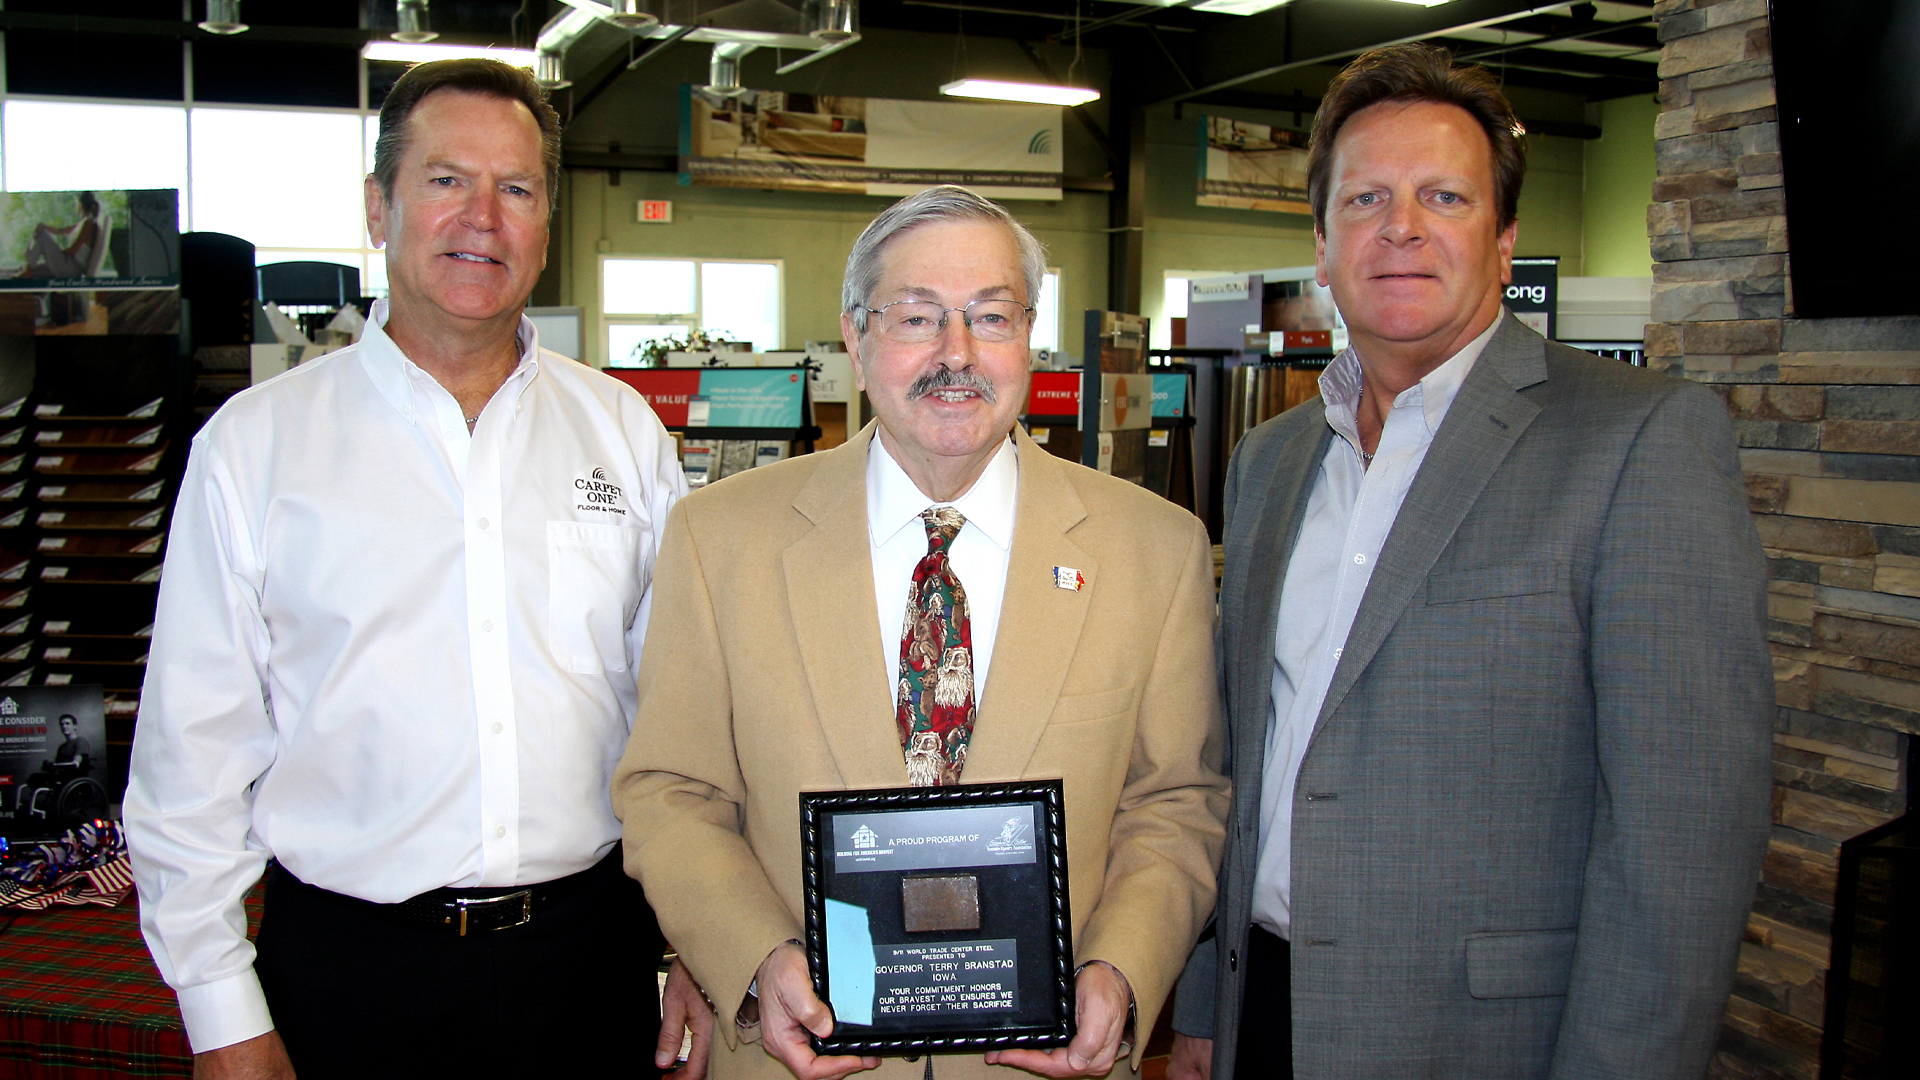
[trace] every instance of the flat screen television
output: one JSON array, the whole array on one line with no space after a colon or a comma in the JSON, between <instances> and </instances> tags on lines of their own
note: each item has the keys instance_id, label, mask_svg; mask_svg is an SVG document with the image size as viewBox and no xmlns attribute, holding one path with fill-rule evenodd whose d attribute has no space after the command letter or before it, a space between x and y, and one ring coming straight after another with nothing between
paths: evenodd
<instances>
[{"instance_id":1,"label":"flat screen television","mask_svg":"<svg viewBox=\"0 0 1920 1080\"><path fill-rule=\"evenodd\" d=\"M1780 129L1794 315L1805 318L1920 314L1920 3L1913 0L1771 0L1771 32Z\"/></svg>"}]
</instances>

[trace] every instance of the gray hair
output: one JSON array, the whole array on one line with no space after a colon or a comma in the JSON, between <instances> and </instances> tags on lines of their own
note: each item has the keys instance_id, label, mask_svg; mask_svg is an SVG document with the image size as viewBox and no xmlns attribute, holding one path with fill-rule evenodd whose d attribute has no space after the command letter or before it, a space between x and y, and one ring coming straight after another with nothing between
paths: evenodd
<instances>
[{"instance_id":1,"label":"gray hair","mask_svg":"<svg viewBox=\"0 0 1920 1080\"><path fill-rule=\"evenodd\" d=\"M881 278L881 250L894 236L923 225L948 221L984 221L1002 224L1012 231L1019 251L1027 293L1025 304L1036 306L1046 270L1046 253L1041 243L1004 208L965 188L945 184L911 195L890 206L870 223L855 242L848 257L843 284L842 310L852 316L855 326L864 334L868 319L867 309Z\"/></svg>"}]
</instances>

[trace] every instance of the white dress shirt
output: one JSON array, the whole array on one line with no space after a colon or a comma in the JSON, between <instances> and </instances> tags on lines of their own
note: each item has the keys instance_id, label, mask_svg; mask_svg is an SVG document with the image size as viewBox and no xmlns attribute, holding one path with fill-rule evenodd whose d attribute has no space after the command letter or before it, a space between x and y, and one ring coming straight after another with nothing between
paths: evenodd
<instances>
[{"instance_id":1,"label":"white dress shirt","mask_svg":"<svg viewBox=\"0 0 1920 1080\"><path fill-rule=\"evenodd\" d=\"M1017 455L1011 438L1005 442L970 489L951 503L936 502L923 494L886 450L877 434L871 441L867 466L867 510L880 640L889 683L897 688L907 600L915 567L928 553L927 534L920 513L933 506L953 505L967 520L949 549L949 563L965 591L969 605L976 708L984 699L1002 605L1016 515L1018 480Z\"/></svg>"},{"instance_id":2,"label":"white dress shirt","mask_svg":"<svg viewBox=\"0 0 1920 1080\"><path fill-rule=\"evenodd\" d=\"M1254 923L1285 939L1290 936L1291 816L1298 775L1316 722L1378 556L1411 485L1462 383L1500 323L1493 325L1394 400L1369 467L1363 460L1357 414L1362 388L1362 367L1351 348L1343 352L1318 379L1329 425L1337 434L1321 463L1285 576L1277 622L1262 796L1259 857L1251 906Z\"/></svg>"},{"instance_id":3,"label":"white dress shirt","mask_svg":"<svg viewBox=\"0 0 1920 1080\"><path fill-rule=\"evenodd\" d=\"M375 902L396 902L439 887L507 886L553 880L594 865L621 834L606 793L637 704L635 677L653 568L667 511L686 489L670 438L639 394L613 379L538 347L532 322L520 322L521 360L469 432L457 400L385 336L386 303L376 303L364 339L232 398L195 437L171 528L125 806L144 934L164 978L176 989L191 1045L200 1052L259 1035L273 1026L252 967L241 902L271 856L306 883Z\"/></svg>"}]
</instances>

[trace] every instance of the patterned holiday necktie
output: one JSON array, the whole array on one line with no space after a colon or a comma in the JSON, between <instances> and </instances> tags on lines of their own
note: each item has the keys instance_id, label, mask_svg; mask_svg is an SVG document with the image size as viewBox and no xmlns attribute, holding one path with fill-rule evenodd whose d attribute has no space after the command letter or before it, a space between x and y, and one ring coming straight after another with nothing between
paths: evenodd
<instances>
[{"instance_id":1,"label":"patterned holiday necktie","mask_svg":"<svg viewBox=\"0 0 1920 1080\"><path fill-rule=\"evenodd\" d=\"M908 599L901 647L897 696L897 720L911 786L938 786L959 783L975 718L975 697L969 608L966 593L948 561L951 545L965 523L964 515L951 507L932 507L921 514L928 536L928 553L915 567Z\"/></svg>"}]
</instances>

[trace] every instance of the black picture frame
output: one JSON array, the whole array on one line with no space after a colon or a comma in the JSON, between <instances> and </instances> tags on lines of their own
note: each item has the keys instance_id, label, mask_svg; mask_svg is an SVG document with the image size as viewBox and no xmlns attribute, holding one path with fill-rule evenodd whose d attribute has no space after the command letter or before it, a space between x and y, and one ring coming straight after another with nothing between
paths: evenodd
<instances>
[{"instance_id":1,"label":"black picture frame","mask_svg":"<svg viewBox=\"0 0 1920 1080\"><path fill-rule=\"evenodd\" d=\"M910 870L884 869L847 872L837 868L833 824L842 815L910 814L958 809L1031 808L1035 849L1031 861L1015 865L961 864L979 876L978 928L971 933L1016 942L1018 1002L1006 1016L987 1022L961 1012L918 1016L869 1017L870 1025L837 1019L831 1036L812 1040L816 1053L891 1056L1017 1048L1044 1049L1067 1045L1073 1035L1074 995L1062 782L1056 779L1007 783L800 793L807 964L817 996L831 1004L833 971L829 952L827 902L847 895L876 901L872 914L881 924L871 928L873 947L915 947L939 938L956 938L956 931L906 932L899 903L888 904L901 890L890 882L913 876ZM1044 894L1040 904L1030 900L1036 889ZM959 943L991 946L990 941Z\"/></svg>"}]
</instances>

